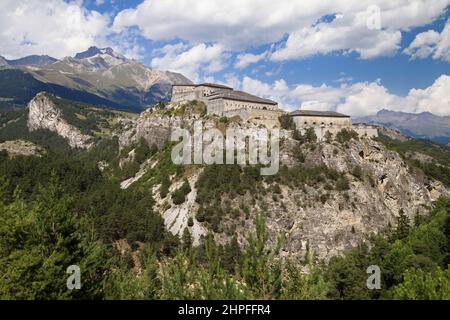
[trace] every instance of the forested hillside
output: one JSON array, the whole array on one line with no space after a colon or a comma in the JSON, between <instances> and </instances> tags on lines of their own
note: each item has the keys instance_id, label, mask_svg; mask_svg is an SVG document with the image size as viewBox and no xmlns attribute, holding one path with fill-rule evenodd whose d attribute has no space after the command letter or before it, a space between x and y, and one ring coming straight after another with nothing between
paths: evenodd
<instances>
[{"instance_id":1,"label":"forested hillside","mask_svg":"<svg viewBox=\"0 0 450 320\"><path fill-rule=\"evenodd\" d=\"M319 142L312 131L304 134L287 129L281 148L282 164L277 175L262 177L257 166L219 165L174 165L170 156L173 144L167 143L160 147L152 143L153 134L165 120L189 126L189 119L201 117L221 127L231 123L241 125L238 121L204 116L202 105L196 102L175 110L162 103L136 120L134 116L53 97L65 120L86 133L97 133L97 141L91 149L74 149L58 134L44 129L28 132L26 108L3 111L0 126L0 142L27 140L45 149L42 153L28 156L0 151L0 299L450 299L450 199L446 197L448 148L410 139L406 144L383 136L376 141L359 137L350 131L341 131L335 139ZM82 289L68 290L66 268L77 264L82 269ZM370 264L381 268L381 290L369 290L366 284ZM118 117L130 125L129 132L137 134L140 125L153 124L140 137L130 138Z\"/></svg>"}]
</instances>

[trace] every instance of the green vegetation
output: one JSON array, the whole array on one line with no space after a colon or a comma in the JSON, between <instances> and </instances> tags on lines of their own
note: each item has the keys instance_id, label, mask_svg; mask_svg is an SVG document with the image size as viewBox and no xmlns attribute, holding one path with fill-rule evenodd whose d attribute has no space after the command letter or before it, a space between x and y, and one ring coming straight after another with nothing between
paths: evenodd
<instances>
[{"instance_id":1,"label":"green vegetation","mask_svg":"<svg viewBox=\"0 0 450 320\"><path fill-rule=\"evenodd\" d=\"M182 179L183 173L167 159L171 155L164 149L155 155L159 164L147 174L147 179L125 190L120 189L114 176L102 174L97 167L98 155L90 154L101 150L78 153L52 153L41 158L23 157L8 159L4 153L0 153L0 218L3 222L0 231L0 297L4 299L114 299L365 299L448 299L449 286L450 240L450 199L440 199L428 216L418 217L412 225L403 211L399 212L397 227L380 235L370 237L367 241L340 257L332 258L329 263L316 263L311 251L300 261L289 261L279 258L278 253L284 243L284 235L280 234L275 244L269 242L264 213L258 214L254 221L255 229L238 242L236 235L225 245L216 244L211 234L203 238L199 247L192 248L192 236L189 230L194 221L190 219L180 242L166 232L160 214L152 211L153 203L146 184L164 183L164 177L175 176ZM214 205L219 206L229 196L248 193L255 194L263 191L261 178L258 167L220 166L210 169L206 167L198 182L199 202L203 208L204 220L212 224L216 213ZM282 184L329 184L338 190L347 188L345 175L324 167L306 168L300 166L292 169L282 167L278 176L264 178L278 196L282 195ZM67 278L66 269L72 263L82 268L82 290L67 290L65 283ZM368 290L366 286L367 275L366 270L369 265L378 265L381 269L381 290ZM135 251L140 262L141 272L137 274L131 253L122 254L113 248L116 240L126 239ZM310 273L305 274L300 271L305 264L309 264ZM180 195L187 193L186 180L180 190ZM114 153L106 151L106 155L114 158Z\"/></svg>"},{"instance_id":2,"label":"green vegetation","mask_svg":"<svg viewBox=\"0 0 450 320\"><path fill-rule=\"evenodd\" d=\"M358 133L355 131L351 129L348 129L344 128L336 134L336 140L341 144L345 144L349 142L349 141L353 139L358 140L359 138Z\"/></svg>"},{"instance_id":3,"label":"green vegetation","mask_svg":"<svg viewBox=\"0 0 450 320\"><path fill-rule=\"evenodd\" d=\"M101 137L110 135L112 129L116 123L118 117L129 118L133 118L137 116L137 114L110 109L105 109L99 108L93 105L77 102L56 97L56 96L48 94L48 96L63 113L63 118L70 124L80 129L82 133Z\"/></svg>"},{"instance_id":4,"label":"green vegetation","mask_svg":"<svg viewBox=\"0 0 450 320\"><path fill-rule=\"evenodd\" d=\"M116 169L114 172L115 176L120 177L121 181L135 176L138 171L140 170L141 166L145 161L158 152L158 149L156 145L149 146L145 139L141 138L137 143L132 144L121 150L119 159L115 159L113 165ZM124 164L121 166L116 162L120 159L124 160Z\"/></svg>"},{"instance_id":5,"label":"green vegetation","mask_svg":"<svg viewBox=\"0 0 450 320\"><path fill-rule=\"evenodd\" d=\"M193 100L174 107L169 109L164 106L164 108L159 107L151 109L151 112L159 114L170 117L175 116L184 117L184 116L196 114L202 117L206 115L206 105L201 101Z\"/></svg>"},{"instance_id":6,"label":"green vegetation","mask_svg":"<svg viewBox=\"0 0 450 320\"><path fill-rule=\"evenodd\" d=\"M191 189L188 181L185 179L182 186L178 189L172 194L172 199L174 204L177 205L184 203L186 201L186 197L191 191Z\"/></svg>"},{"instance_id":7,"label":"green vegetation","mask_svg":"<svg viewBox=\"0 0 450 320\"><path fill-rule=\"evenodd\" d=\"M0 97L2 101L1 105L5 105L6 107L15 106L24 106L38 93L43 91L57 95L61 97L69 99L99 106L106 106L118 108L121 108L121 105L86 91L82 91L69 88L56 84L43 82L36 79L29 73L21 70L13 69L2 69L0 72Z\"/></svg>"},{"instance_id":8,"label":"green vegetation","mask_svg":"<svg viewBox=\"0 0 450 320\"><path fill-rule=\"evenodd\" d=\"M312 144L316 142L317 142L317 137L315 133L314 128L310 127L305 130L305 134L303 136L299 130L295 129L293 133L293 139L294 139L300 142L300 144L306 144L304 143Z\"/></svg>"},{"instance_id":9,"label":"green vegetation","mask_svg":"<svg viewBox=\"0 0 450 320\"><path fill-rule=\"evenodd\" d=\"M387 239L381 235L373 236L370 240L370 250L368 243L362 244L341 257L332 258L325 270L325 278L333 285L328 297L334 298L355 299L435 299L439 298L448 299L450 291L450 278L448 277L450 258L450 199L441 198L436 204L435 209L417 225L409 226L409 221L405 221L405 216L400 212L398 227L394 230L386 233ZM367 278L366 269L368 265L378 265L381 270L381 290L368 290L365 282Z\"/></svg>"},{"instance_id":10,"label":"green vegetation","mask_svg":"<svg viewBox=\"0 0 450 320\"><path fill-rule=\"evenodd\" d=\"M441 145L425 140L421 140L411 139L406 141L402 141L391 139L388 137L382 135L376 139L383 144L389 149L399 153L411 167L417 169L422 172L427 176L442 182L448 187L450 187L450 147ZM417 152L432 158L430 161L420 161L414 157Z\"/></svg>"},{"instance_id":11,"label":"green vegetation","mask_svg":"<svg viewBox=\"0 0 450 320\"><path fill-rule=\"evenodd\" d=\"M312 166L300 149L296 156L299 164L290 168L281 165L278 175L262 177L258 166L214 165L204 167L196 184L199 209L195 219L214 231L228 236L228 243L216 242L212 234L202 237L199 247L193 247L193 227L196 221L190 216L180 239L167 232L161 214L154 209L155 202L150 191L155 187L164 202L162 208L170 202L169 190L173 182L183 182L171 195L174 204L183 204L191 190L187 178L193 167L174 165L170 156L172 143L159 150L142 140L119 151L117 138L103 139L90 150L69 150L64 140L46 130L28 133L23 112L13 109L7 121L19 119L0 130L0 141L24 137L47 148L47 153L41 157L17 157L11 160L5 152L0 152L0 286L0 299L450 299L450 199L442 198L432 205L429 215L418 216L412 224L403 210L399 210L396 228L388 228L379 235L370 236L357 247L328 261L318 261L308 244L306 256L292 261L279 256L284 243L284 233L270 241L265 221L270 212L261 202L257 213L250 209L263 197L272 197L283 208L283 195L292 188L303 190L308 186L318 190L317 201L327 203L338 193L348 200L353 196L350 191L350 176L363 181L366 177L361 166L353 167L350 174L330 169L326 165ZM410 154L414 146L385 140L390 149L396 149L413 165L428 175L446 179L442 168L448 168L448 160L433 146L420 145L424 154L437 154L434 162L417 164ZM108 119L114 115L68 103L63 106L70 120L87 130L102 131L101 126L112 125ZM70 291L66 286L66 267L77 264L82 269L82 289ZM123 191L118 181L135 174L142 164L150 158L153 164L139 181ZM381 290L368 290L366 268L377 264L381 270ZM301 149L316 148L314 130L307 130L304 135L299 135ZM243 226L253 226L243 235L225 223L233 219L244 222ZM338 140L343 145L355 137L351 132L343 132ZM127 157L133 149L135 154L119 169L119 162ZM246 199L233 207L232 199ZM98 161L103 161L107 164L100 170ZM157 112L167 112L162 106Z\"/></svg>"},{"instance_id":12,"label":"green vegetation","mask_svg":"<svg viewBox=\"0 0 450 320\"><path fill-rule=\"evenodd\" d=\"M279 117L280 124L282 129L289 130L295 130L295 124L293 120L292 116L291 116L287 114L284 114Z\"/></svg>"}]
</instances>

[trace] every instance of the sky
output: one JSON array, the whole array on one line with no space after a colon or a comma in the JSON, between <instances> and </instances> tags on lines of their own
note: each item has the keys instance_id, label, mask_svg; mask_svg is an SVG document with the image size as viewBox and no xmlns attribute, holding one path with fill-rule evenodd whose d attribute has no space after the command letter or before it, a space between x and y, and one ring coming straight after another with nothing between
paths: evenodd
<instances>
[{"instance_id":1,"label":"sky","mask_svg":"<svg viewBox=\"0 0 450 320\"><path fill-rule=\"evenodd\" d=\"M440 115L450 115L450 0L226 0L73 0L0 0L0 55L11 59L33 54L47 54L59 59L86 50L89 46L108 47L154 68L179 72L195 82L218 82L258 95L276 100L285 110L305 109L338 111L355 116L371 115L382 109L417 113L430 112Z\"/></svg>"}]
</instances>

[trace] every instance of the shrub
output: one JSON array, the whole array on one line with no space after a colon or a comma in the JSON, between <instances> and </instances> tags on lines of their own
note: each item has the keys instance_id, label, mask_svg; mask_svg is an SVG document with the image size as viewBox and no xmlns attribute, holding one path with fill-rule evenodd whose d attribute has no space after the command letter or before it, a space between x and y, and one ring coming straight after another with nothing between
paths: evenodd
<instances>
[{"instance_id":1,"label":"shrub","mask_svg":"<svg viewBox=\"0 0 450 320\"><path fill-rule=\"evenodd\" d=\"M355 166L352 171L352 175L358 179L361 180L363 176L362 170L360 166Z\"/></svg>"},{"instance_id":2,"label":"shrub","mask_svg":"<svg viewBox=\"0 0 450 320\"><path fill-rule=\"evenodd\" d=\"M337 180L336 184L336 188L338 191L342 191L349 190L350 188L348 180L345 176L342 176Z\"/></svg>"},{"instance_id":3,"label":"shrub","mask_svg":"<svg viewBox=\"0 0 450 320\"><path fill-rule=\"evenodd\" d=\"M186 178L182 186L172 194L172 199L174 204L177 205L184 203L186 199L187 193L188 195L191 191L191 189L188 180L187 182Z\"/></svg>"},{"instance_id":4,"label":"shrub","mask_svg":"<svg viewBox=\"0 0 450 320\"><path fill-rule=\"evenodd\" d=\"M333 137L330 131L326 131L325 135L324 136L326 143L331 143L333 139Z\"/></svg>"},{"instance_id":5,"label":"shrub","mask_svg":"<svg viewBox=\"0 0 450 320\"><path fill-rule=\"evenodd\" d=\"M347 143L351 140L353 139L358 140L359 137L357 132L351 129L347 129L345 128L336 134L336 139L339 143L343 144Z\"/></svg>"},{"instance_id":6,"label":"shrub","mask_svg":"<svg viewBox=\"0 0 450 320\"><path fill-rule=\"evenodd\" d=\"M282 129L289 130L294 130L295 128L295 124L292 117L291 116L287 114L284 114L279 117L280 124Z\"/></svg>"}]
</instances>

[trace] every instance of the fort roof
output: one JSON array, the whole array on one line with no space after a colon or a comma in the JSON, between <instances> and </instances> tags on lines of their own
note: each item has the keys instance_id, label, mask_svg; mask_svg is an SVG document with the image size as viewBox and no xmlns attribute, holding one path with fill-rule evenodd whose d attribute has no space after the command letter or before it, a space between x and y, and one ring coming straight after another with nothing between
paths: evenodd
<instances>
[{"instance_id":1,"label":"fort roof","mask_svg":"<svg viewBox=\"0 0 450 320\"><path fill-rule=\"evenodd\" d=\"M223 99L228 100L242 101L256 103L264 104L277 105L278 103L272 100L267 99L258 97L241 91L222 91L224 92L219 92L208 96L208 99L211 100Z\"/></svg>"},{"instance_id":2,"label":"fort roof","mask_svg":"<svg viewBox=\"0 0 450 320\"><path fill-rule=\"evenodd\" d=\"M350 118L350 116L341 113L330 111L322 111L304 110L297 110L290 113L290 116L305 116L324 117L331 117L346 118Z\"/></svg>"},{"instance_id":3,"label":"fort roof","mask_svg":"<svg viewBox=\"0 0 450 320\"><path fill-rule=\"evenodd\" d=\"M198 87L205 86L203 87L208 87L226 89L233 90L233 88L224 85L212 83L202 83L198 84L188 83L181 83L179 84L173 84L173 86L183 86Z\"/></svg>"},{"instance_id":4,"label":"fort roof","mask_svg":"<svg viewBox=\"0 0 450 320\"><path fill-rule=\"evenodd\" d=\"M173 84L173 86L194 86L195 88L196 85L192 83L191 84L187 83L180 83L178 84Z\"/></svg>"},{"instance_id":5,"label":"fort roof","mask_svg":"<svg viewBox=\"0 0 450 320\"><path fill-rule=\"evenodd\" d=\"M197 87L203 86L208 87L218 88L227 89L233 90L233 88L223 85L219 84L209 83L203 83L195 85Z\"/></svg>"}]
</instances>

